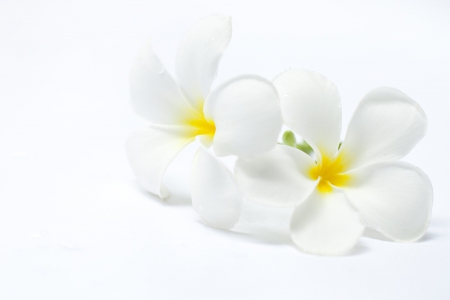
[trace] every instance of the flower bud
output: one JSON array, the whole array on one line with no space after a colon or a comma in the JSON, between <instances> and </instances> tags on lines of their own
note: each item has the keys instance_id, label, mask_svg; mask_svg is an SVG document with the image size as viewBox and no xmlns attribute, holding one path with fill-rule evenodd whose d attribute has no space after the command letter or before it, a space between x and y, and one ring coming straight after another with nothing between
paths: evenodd
<instances>
[{"instance_id":1,"label":"flower bud","mask_svg":"<svg viewBox=\"0 0 450 300\"><path fill-rule=\"evenodd\" d=\"M289 130L288 130L286 131L285 131L282 137L283 144L287 145L288 146L295 147L296 145L296 138L293 132Z\"/></svg>"}]
</instances>

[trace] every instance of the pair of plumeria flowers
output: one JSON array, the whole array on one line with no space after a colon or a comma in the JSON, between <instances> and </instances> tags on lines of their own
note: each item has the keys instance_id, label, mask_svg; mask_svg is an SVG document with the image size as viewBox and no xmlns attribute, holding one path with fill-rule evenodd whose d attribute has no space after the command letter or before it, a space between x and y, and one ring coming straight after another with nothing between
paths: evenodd
<instances>
[{"instance_id":1,"label":"pair of plumeria flowers","mask_svg":"<svg viewBox=\"0 0 450 300\"><path fill-rule=\"evenodd\" d=\"M225 16L215 15L202 20L191 29L179 47L176 62L177 82L170 76L154 53L150 43L144 44L132 68L130 82L132 104L137 114L151 122L150 127L133 133L127 141L126 147L129 160L139 182L146 190L163 198L169 195L161 183L165 170L177 154L187 145L196 140L200 145L193 162L191 177L192 204L204 221L213 226L230 229L239 221L243 198L265 205L295 207L290 224L292 241L303 251L321 255L342 255L354 246L367 225L395 241L402 242L416 241L424 235L430 221L432 204L432 186L427 176L417 167L397 160L406 155L426 133L427 119L419 105L405 94L393 88L383 87L370 91L361 101L349 125L346 138L340 143L342 113L339 93L334 84L319 73L305 70L288 70L271 81L252 75L237 77L210 91L221 56L231 39L231 19ZM285 134L285 145L276 145L283 123L310 145L313 151L312 156L302 151L291 132ZM237 158L234 175L217 158L234 154Z\"/></svg>"}]
</instances>

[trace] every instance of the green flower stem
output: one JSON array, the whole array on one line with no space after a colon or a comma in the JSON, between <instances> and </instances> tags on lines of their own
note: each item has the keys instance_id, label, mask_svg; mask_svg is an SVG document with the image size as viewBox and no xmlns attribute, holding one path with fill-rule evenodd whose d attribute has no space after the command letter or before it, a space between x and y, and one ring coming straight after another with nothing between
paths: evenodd
<instances>
[{"instance_id":1,"label":"green flower stem","mask_svg":"<svg viewBox=\"0 0 450 300\"><path fill-rule=\"evenodd\" d=\"M306 141L302 141L301 143L297 143L295 135L292 131L288 130L286 131L285 131L282 137L283 144L292 147L294 147L304 152L309 155L313 154L313 150L311 147Z\"/></svg>"},{"instance_id":2,"label":"green flower stem","mask_svg":"<svg viewBox=\"0 0 450 300\"><path fill-rule=\"evenodd\" d=\"M295 147L300 150L304 152L309 155L311 155L313 152L313 150L311 146L305 141L301 142L303 143L298 144L297 143Z\"/></svg>"}]
</instances>

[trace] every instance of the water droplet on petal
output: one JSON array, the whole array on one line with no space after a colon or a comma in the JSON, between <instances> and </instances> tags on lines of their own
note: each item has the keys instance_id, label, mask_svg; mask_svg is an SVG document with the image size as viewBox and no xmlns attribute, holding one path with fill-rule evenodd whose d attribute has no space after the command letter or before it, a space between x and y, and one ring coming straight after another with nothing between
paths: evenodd
<instances>
[{"instance_id":1,"label":"water droplet on petal","mask_svg":"<svg viewBox=\"0 0 450 300\"><path fill-rule=\"evenodd\" d=\"M251 223L246 219L248 218L242 217L240 221L241 223L247 225Z\"/></svg>"}]
</instances>

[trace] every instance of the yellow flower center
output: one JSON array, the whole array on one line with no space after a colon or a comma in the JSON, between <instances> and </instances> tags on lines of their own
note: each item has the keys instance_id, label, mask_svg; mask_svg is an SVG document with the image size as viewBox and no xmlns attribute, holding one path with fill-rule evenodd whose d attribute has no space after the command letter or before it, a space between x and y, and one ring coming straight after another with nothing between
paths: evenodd
<instances>
[{"instance_id":1,"label":"yellow flower center","mask_svg":"<svg viewBox=\"0 0 450 300\"><path fill-rule=\"evenodd\" d=\"M214 136L216 129L215 125L213 121L208 121L203 115L198 118L188 120L187 123L190 126L195 128L195 132L194 134L195 136L200 135L209 135Z\"/></svg>"},{"instance_id":2,"label":"yellow flower center","mask_svg":"<svg viewBox=\"0 0 450 300\"><path fill-rule=\"evenodd\" d=\"M350 177L348 174L343 174L345 167L343 163L342 154L333 159L323 156L321 164L314 166L309 172L309 176L314 180L320 179L317 187L318 191L322 193L328 193L333 190L333 186L342 187L349 181Z\"/></svg>"},{"instance_id":3,"label":"yellow flower center","mask_svg":"<svg viewBox=\"0 0 450 300\"><path fill-rule=\"evenodd\" d=\"M212 138L214 136L216 129L214 122L212 120L208 120L205 116L203 112L203 103L200 108L197 110L195 115L190 115L192 116L185 120L185 124L193 129L192 135L194 136L203 135L208 135Z\"/></svg>"}]
</instances>

